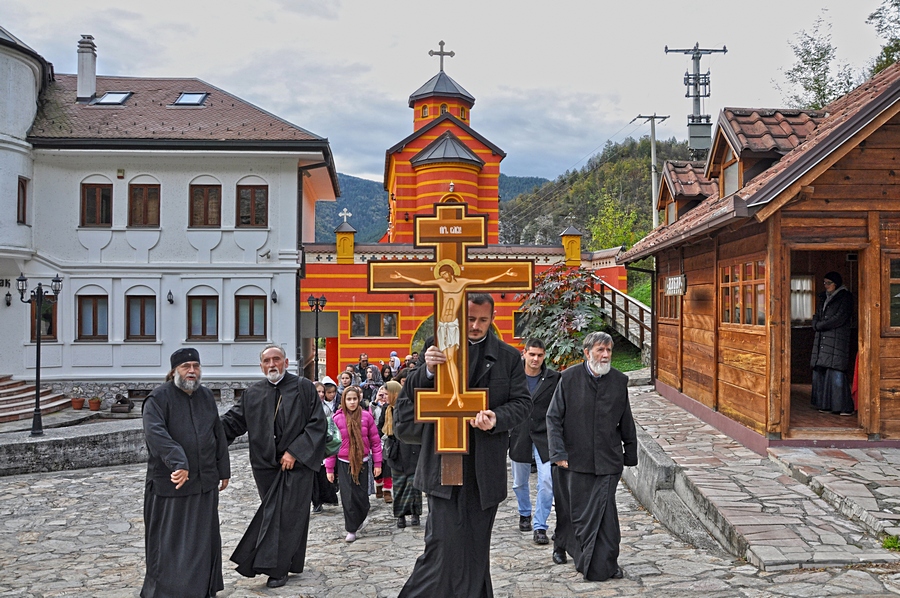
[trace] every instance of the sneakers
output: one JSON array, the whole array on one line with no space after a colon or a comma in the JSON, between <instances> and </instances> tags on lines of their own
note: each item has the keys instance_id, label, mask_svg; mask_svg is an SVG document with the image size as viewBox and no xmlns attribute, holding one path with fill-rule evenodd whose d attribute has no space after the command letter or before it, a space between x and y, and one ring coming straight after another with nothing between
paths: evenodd
<instances>
[{"instance_id":1,"label":"sneakers","mask_svg":"<svg viewBox=\"0 0 900 598\"><path fill-rule=\"evenodd\" d=\"M405 516L400 516L397 521L397 528L398 528L402 529L406 527L406 521Z\"/></svg>"},{"instance_id":2,"label":"sneakers","mask_svg":"<svg viewBox=\"0 0 900 598\"><path fill-rule=\"evenodd\" d=\"M531 516L520 516L519 523L519 527L520 531L526 532L532 530L531 520Z\"/></svg>"},{"instance_id":3,"label":"sneakers","mask_svg":"<svg viewBox=\"0 0 900 598\"><path fill-rule=\"evenodd\" d=\"M411 515L410 525L413 526L419 526L420 524L420 519L419 515L415 514Z\"/></svg>"},{"instance_id":4,"label":"sneakers","mask_svg":"<svg viewBox=\"0 0 900 598\"><path fill-rule=\"evenodd\" d=\"M345 538L345 542L350 543L354 542L357 538L356 534L352 532L351 532L347 534Z\"/></svg>"},{"instance_id":5,"label":"sneakers","mask_svg":"<svg viewBox=\"0 0 900 598\"><path fill-rule=\"evenodd\" d=\"M362 523L360 525L356 533L359 533L363 531L367 526L369 522L369 518L367 516Z\"/></svg>"},{"instance_id":6,"label":"sneakers","mask_svg":"<svg viewBox=\"0 0 900 598\"><path fill-rule=\"evenodd\" d=\"M540 545L545 545L549 544L549 539L546 534L546 530L540 529L534 529L533 539L534 543Z\"/></svg>"},{"instance_id":7,"label":"sneakers","mask_svg":"<svg viewBox=\"0 0 900 598\"><path fill-rule=\"evenodd\" d=\"M313 507L312 512L315 513L322 513L323 511L323 507L321 504Z\"/></svg>"}]
</instances>

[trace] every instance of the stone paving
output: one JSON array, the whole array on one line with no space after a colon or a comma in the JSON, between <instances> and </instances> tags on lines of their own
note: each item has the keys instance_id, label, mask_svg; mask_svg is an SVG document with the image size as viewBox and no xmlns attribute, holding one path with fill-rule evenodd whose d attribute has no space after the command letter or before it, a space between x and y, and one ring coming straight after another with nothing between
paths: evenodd
<instances>
[{"instance_id":1,"label":"stone paving","mask_svg":"<svg viewBox=\"0 0 900 598\"><path fill-rule=\"evenodd\" d=\"M651 387L631 388L634 417L682 470L682 485L678 493L695 514L706 520L712 534L752 564L768 571L808 567L820 567L866 563L897 563L899 554L882 549L879 540L857 521L851 521L814 491L810 486L786 473L785 467L753 452L653 392ZM855 461L835 459L834 451L823 449L806 449L807 460L821 468L827 463L831 466L826 478L836 492L857 493L840 473ZM890 480L892 485L874 493L890 498L889 494L900 489L900 476L894 468L892 476L877 467L860 468L854 478L859 481L866 472L873 477L873 487ZM897 449L885 449L878 454L889 453L892 461L900 457ZM887 460L868 459L877 466L885 465ZM866 506L878 506L870 501Z\"/></svg>"},{"instance_id":2,"label":"stone paving","mask_svg":"<svg viewBox=\"0 0 900 598\"><path fill-rule=\"evenodd\" d=\"M126 465L114 467L0 477L0 596L56 597L61 596L113 598L138 596L144 570L142 507L144 465ZM496 597L544 598L548 597L697 596L722 597L893 596L900 593L900 567L889 565L765 572L722 551L700 551L677 540L637 504L626 488L620 486L617 498L622 526L622 550L620 561L627 578L599 583L583 581L571 564L553 565L549 547L534 546L530 535L518 531L514 497L501 504L494 530L491 565ZM373 498L372 523L354 544L343 543L343 520L339 507L327 507L325 513L312 516L306 571L275 591L264 587L265 577L247 579L236 574L227 560L258 504L245 447L232 451L233 481L221 497L220 512L222 526L225 590L218 595L229 597L269 596L314 597L396 597L422 548L424 527L397 530L389 506Z\"/></svg>"}]
</instances>

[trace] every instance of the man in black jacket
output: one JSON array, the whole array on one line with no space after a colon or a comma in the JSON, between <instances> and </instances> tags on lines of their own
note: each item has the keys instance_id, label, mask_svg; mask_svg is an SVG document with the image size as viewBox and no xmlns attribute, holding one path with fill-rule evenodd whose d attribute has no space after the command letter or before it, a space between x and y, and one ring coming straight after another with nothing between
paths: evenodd
<instances>
[{"instance_id":1,"label":"man in black jacket","mask_svg":"<svg viewBox=\"0 0 900 598\"><path fill-rule=\"evenodd\" d=\"M400 598L418 596L430 598L454 597L467 598L489 597L493 595L489 569L491 532L498 506L507 496L506 459L510 430L526 418L532 407L519 352L489 332L494 316L494 302L489 294L469 294L466 321L466 333L468 340L468 388L488 388L488 409L481 411L471 423L469 453L463 456L463 486L441 486L441 456L435 453L435 433L434 424L415 424L415 389L434 388L435 367L446 362L447 356L433 344L423 354L423 366L412 371L396 403L394 414L394 432L402 441L422 445L413 485L427 494L429 510L426 526L424 552L417 560L413 571L400 593Z\"/></svg>"},{"instance_id":2,"label":"man in black jacket","mask_svg":"<svg viewBox=\"0 0 900 598\"><path fill-rule=\"evenodd\" d=\"M289 572L300 573L304 570L311 500L315 473L323 464L327 425L325 412L312 382L287 372L288 360L279 345L268 345L260 353L260 366L267 379L257 382L246 389L241 398L221 419L229 442L247 432L251 468L262 503L231 557L239 574L250 577L260 574L268 575L267 587L282 587L287 581Z\"/></svg>"},{"instance_id":3,"label":"man in black jacket","mask_svg":"<svg viewBox=\"0 0 900 598\"><path fill-rule=\"evenodd\" d=\"M615 498L616 488L624 466L637 466L637 446L636 431L628 399L627 376L610 367L613 344L612 338L604 332L595 332L587 335L583 343L584 362L563 371L547 413L547 428L551 461L557 465L560 481L568 498L571 530L566 539L566 550L572 554L577 569L587 581L600 581L624 576L616 561L619 553L620 533Z\"/></svg>"},{"instance_id":4,"label":"man in black jacket","mask_svg":"<svg viewBox=\"0 0 900 598\"><path fill-rule=\"evenodd\" d=\"M531 416L511 431L509 456L512 462L513 489L517 499L520 531L528 532L533 528L533 542L544 546L550 542L547 536L547 521L553 500L553 490L547 437L546 414L560 375L544 363L546 353L544 344L540 339L531 338L526 341L523 358L527 384L533 401ZM529 488L532 458L537 468L537 493L533 512Z\"/></svg>"}]
</instances>

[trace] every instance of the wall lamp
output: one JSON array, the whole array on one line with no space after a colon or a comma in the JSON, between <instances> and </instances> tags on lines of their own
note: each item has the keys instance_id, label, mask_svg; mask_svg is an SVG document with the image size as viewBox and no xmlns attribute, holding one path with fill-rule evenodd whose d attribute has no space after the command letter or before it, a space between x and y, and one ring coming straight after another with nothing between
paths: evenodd
<instances>
[{"instance_id":1,"label":"wall lamp","mask_svg":"<svg viewBox=\"0 0 900 598\"><path fill-rule=\"evenodd\" d=\"M410 213L406 212L404 214L404 219L407 223L409 220L409 214Z\"/></svg>"},{"instance_id":2,"label":"wall lamp","mask_svg":"<svg viewBox=\"0 0 900 598\"><path fill-rule=\"evenodd\" d=\"M10 292L8 291L5 296L5 303L7 307L11 307L12 296Z\"/></svg>"},{"instance_id":3,"label":"wall lamp","mask_svg":"<svg viewBox=\"0 0 900 598\"><path fill-rule=\"evenodd\" d=\"M173 294L171 290L170 289L167 295L167 300L169 304L173 304L174 302L174 298Z\"/></svg>"},{"instance_id":4,"label":"wall lamp","mask_svg":"<svg viewBox=\"0 0 900 598\"><path fill-rule=\"evenodd\" d=\"M277 303L278 301L278 297L277 293L275 289L273 289L271 295L271 299L273 303Z\"/></svg>"}]
</instances>

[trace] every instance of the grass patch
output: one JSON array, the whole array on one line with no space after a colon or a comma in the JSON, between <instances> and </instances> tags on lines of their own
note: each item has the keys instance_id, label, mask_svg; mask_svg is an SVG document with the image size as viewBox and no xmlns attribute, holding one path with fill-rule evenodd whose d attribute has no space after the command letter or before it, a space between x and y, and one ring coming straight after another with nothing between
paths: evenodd
<instances>
[{"instance_id":1,"label":"grass patch","mask_svg":"<svg viewBox=\"0 0 900 598\"><path fill-rule=\"evenodd\" d=\"M626 340L615 331L607 329L607 332L613 336L614 342L614 347L611 365L616 369L622 372L626 372L641 369L645 367L641 361L641 353L638 348Z\"/></svg>"},{"instance_id":2,"label":"grass patch","mask_svg":"<svg viewBox=\"0 0 900 598\"><path fill-rule=\"evenodd\" d=\"M651 280L647 279L632 286L632 288L628 290L628 295L648 306L651 306L652 288Z\"/></svg>"},{"instance_id":3,"label":"grass patch","mask_svg":"<svg viewBox=\"0 0 900 598\"><path fill-rule=\"evenodd\" d=\"M883 548L894 551L900 551L900 538L892 535L888 535L883 539L882 544Z\"/></svg>"}]
</instances>

